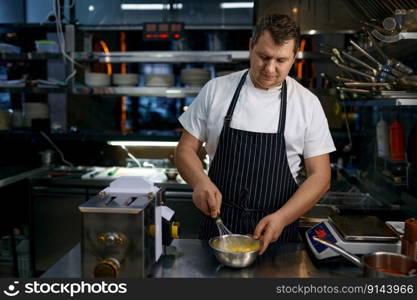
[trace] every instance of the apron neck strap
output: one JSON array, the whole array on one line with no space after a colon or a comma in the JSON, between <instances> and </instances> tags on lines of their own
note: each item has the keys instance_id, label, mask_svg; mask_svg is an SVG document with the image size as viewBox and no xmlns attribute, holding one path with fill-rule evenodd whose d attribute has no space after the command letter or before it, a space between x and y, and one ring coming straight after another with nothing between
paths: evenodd
<instances>
[{"instance_id":1,"label":"apron neck strap","mask_svg":"<svg viewBox=\"0 0 417 300\"><path fill-rule=\"evenodd\" d=\"M231 121L234 110L238 100L241 89L246 79L246 78L249 71L248 69L242 76L239 82L237 89L236 89L232 99L232 101L229 107L226 115L224 119L224 125L229 126L229 125Z\"/></svg>"},{"instance_id":2,"label":"apron neck strap","mask_svg":"<svg viewBox=\"0 0 417 300\"><path fill-rule=\"evenodd\" d=\"M286 113L287 87L286 81L284 78L281 89L281 103L279 120L278 129L278 133L280 133L284 134L286 117Z\"/></svg>"},{"instance_id":3,"label":"apron neck strap","mask_svg":"<svg viewBox=\"0 0 417 300\"><path fill-rule=\"evenodd\" d=\"M232 101L229 107L226 115L224 119L224 125L228 127L230 125L233 113L238 100L241 89L246 79L246 78L249 71L248 69L242 76L237 87L233 96ZM287 89L286 80L284 80L282 84L281 93L281 105L279 121L278 128L278 133L284 133L285 128L286 114L286 107Z\"/></svg>"}]
</instances>

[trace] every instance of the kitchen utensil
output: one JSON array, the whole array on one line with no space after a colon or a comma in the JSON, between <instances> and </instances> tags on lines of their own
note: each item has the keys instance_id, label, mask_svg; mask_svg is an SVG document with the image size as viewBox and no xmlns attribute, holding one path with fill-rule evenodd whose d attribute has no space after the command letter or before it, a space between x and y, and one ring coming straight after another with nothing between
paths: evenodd
<instances>
[{"instance_id":1,"label":"kitchen utensil","mask_svg":"<svg viewBox=\"0 0 417 300\"><path fill-rule=\"evenodd\" d=\"M366 94L371 93L371 90L362 89L352 88L338 87L340 86L336 87L338 90L354 93L364 93Z\"/></svg>"},{"instance_id":2,"label":"kitchen utensil","mask_svg":"<svg viewBox=\"0 0 417 300\"><path fill-rule=\"evenodd\" d=\"M336 65L345 70L349 72L357 74L362 76L366 78L370 81L372 82L376 82L376 78L375 77L371 75L347 66L343 64L340 63L338 59L334 56L332 56L331 59Z\"/></svg>"},{"instance_id":3,"label":"kitchen utensil","mask_svg":"<svg viewBox=\"0 0 417 300\"><path fill-rule=\"evenodd\" d=\"M236 234L229 235L223 235L215 237L209 240L209 245L213 250L215 256L220 263L226 266L234 268L243 268L248 266L252 264L255 260L257 258L260 246L260 241L256 240L249 236Z\"/></svg>"},{"instance_id":4,"label":"kitchen utensil","mask_svg":"<svg viewBox=\"0 0 417 300\"><path fill-rule=\"evenodd\" d=\"M218 229L220 237L221 236L229 235L233 235L233 234L224 224L220 216L217 216L214 221L215 221L216 225Z\"/></svg>"},{"instance_id":5,"label":"kitchen utensil","mask_svg":"<svg viewBox=\"0 0 417 300\"><path fill-rule=\"evenodd\" d=\"M401 254L386 252L373 252L365 255L360 258L338 246L328 241L314 236L314 240L330 248L350 261L360 268L362 268L364 277L379 278L402 277L417 277L416 271L417 269L417 261Z\"/></svg>"},{"instance_id":6,"label":"kitchen utensil","mask_svg":"<svg viewBox=\"0 0 417 300\"><path fill-rule=\"evenodd\" d=\"M373 68L364 62L353 56L349 54L344 51L341 51L341 52L343 55L344 56L353 62L357 64L366 68L371 71L373 76L377 76L378 75L378 71L374 68Z\"/></svg>"},{"instance_id":7,"label":"kitchen utensil","mask_svg":"<svg viewBox=\"0 0 417 300\"><path fill-rule=\"evenodd\" d=\"M401 73L399 73L389 65L383 65L366 51L357 44L352 40L350 40L350 43L360 52L377 66L378 70L378 81L384 82L386 81L393 82L397 79L395 78L401 75ZM393 72L393 75L389 74Z\"/></svg>"},{"instance_id":8,"label":"kitchen utensil","mask_svg":"<svg viewBox=\"0 0 417 300\"><path fill-rule=\"evenodd\" d=\"M374 38L370 32L365 30L367 32L369 39L372 43L372 44L375 49L383 59L387 68L393 68L393 70L395 70L393 74L397 76L407 75L411 75L414 71L409 67L405 65L399 61L393 58L389 58L382 50L379 46L377 42Z\"/></svg>"},{"instance_id":9,"label":"kitchen utensil","mask_svg":"<svg viewBox=\"0 0 417 300\"><path fill-rule=\"evenodd\" d=\"M339 75L335 76L336 80L343 82L353 82L356 80L348 78L339 76L337 76Z\"/></svg>"},{"instance_id":10,"label":"kitchen utensil","mask_svg":"<svg viewBox=\"0 0 417 300\"><path fill-rule=\"evenodd\" d=\"M382 87L391 88L391 84L389 83L379 83L367 82L355 82L351 81L353 82L345 82L344 85L348 87Z\"/></svg>"},{"instance_id":11,"label":"kitchen utensil","mask_svg":"<svg viewBox=\"0 0 417 300\"><path fill-rule=\"evenodd\" d=\"M400 78L399 77L398 83L399 87L406 88L410 88L417 87L417 76L415 75L411 75L413 76L404 76Z\"/></svg>"},{"instance_id":12,"label":"kitchen utensil","mask_svg":"<svg viewBox=\"0 0 417 300\"><path fill-rule=\"evenodd\" d=\"M340 52L337 48L333 48L332 51L333 53L340 61L341 62L345 64L345 62Z\"/></svg>"},{"instance_id":13,"label":"kitchen utensil","mask_svg":"<svg viewBox=\"0 0 417 300\"><path fill-rule=\"evenodd\" d=\"M360 52L371 61L379 68L382 68L382 65L377 60L361 47L352 40L349 40L350 44Z\"/></svg>"}]
</instances>

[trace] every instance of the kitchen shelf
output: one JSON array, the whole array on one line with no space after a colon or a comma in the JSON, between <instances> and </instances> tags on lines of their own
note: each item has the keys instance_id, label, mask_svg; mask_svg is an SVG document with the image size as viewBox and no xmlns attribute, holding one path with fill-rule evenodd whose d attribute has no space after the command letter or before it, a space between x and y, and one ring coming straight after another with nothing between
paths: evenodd
<instances>
[{"instance_id":1,"label":"kitchen shelf","mask_svg":"<svg viewBox=\"0 0 417 300\"><path fill-rule=\"evenodd\" d=\"M237 50L235 51L143 51L121 52L111 52L107 53L101 52L75 52L74 55L75 60L89 62L112 63L146 62L184 63L185 62L222 63L226 63L234 61L249 61L249 51L243 51ZM297 59L320 59L325 57L322 54L315 52L297 52Z\"/></svg>"},{"instance_id":2,"label":"kitchen shelf","mask_svg":"<svg viewBox=\"0 0 417 300\"><path fill-rule=\"evenodd\" d=\"M230 62L234 60L249 60L249 51L139 51L131 52L111 52L107 53L101 52L74 52L74 58L79 61L97 61L103 63L116 63L139 62L160 62L173 63L194 62L221 63Z\"/></svg>"},{"instance_id":3,"label":"kitchen shelf","mask_svg":"<svg viewBox=\"0 0 417 300\"><path fill-rule=\"evenodd\" d=\"M93 95L118 95L141 96L152 96L157 97L178 98L193 97L197 95L201 88L202 87L96 87L76 86L73 92L74 94Z\"/></svg>"},{"instance_id":4,"label":"kitchen shelf","mask_svg":"<svg viewBox=\"0 0 417 300\"><path fill-rule=\"evenodd\" d=\"M0 86L0 92L19 93L23 92L28 93L40 94L55 93L63 93L67 92L72 94L81 95L112 95L125 96L123 95L132 96L150 96L159 97L176 98L195 97L201 89L200 87L111 87L113 86L105 87L96 87L78 86L73 88L72 93L67 87L37 87L15 86Z\"/></svg>"},{"instance_id":5,"label":"kitchen shelf","mask_svg":"<svg viewBox=\"0 0 417 300\"><path fill-rule=\"evenodd\" d=\"M23 53L16 53L0 52L0 60L42 60L55 59L59 59L63 56L59 53L39 53L35 52Z\"/></svg>"},{"instance_id":6,"label":"kitchen shelf","mask_svg":"<svg viewBox=\"0 0 417 300\"><path fill-rule=\"evenodd\" d=\"M345 101L341 102L345 105L348 106L417 106L417 99L415 98L399 98L395 99L383 99L367 100Z\"/></svg>"},{"instance_id":7,"label":"kitchen shelf","mask_svg":"<svg viewBox=\"0 0 417 300\"><path fill-rule=\"evenodd\" d=\"M16 86L0 86L0 91L2 92L17 93L21 93L21 92L38 94L57 93L64 93L68 90L64 87L36 87Z\"/></svg>"}]
</instances>

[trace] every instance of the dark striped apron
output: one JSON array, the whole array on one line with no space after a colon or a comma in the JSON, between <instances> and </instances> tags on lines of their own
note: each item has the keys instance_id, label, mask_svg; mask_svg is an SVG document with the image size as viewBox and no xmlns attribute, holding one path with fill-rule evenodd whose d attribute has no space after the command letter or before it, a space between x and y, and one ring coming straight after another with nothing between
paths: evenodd
<instances>
[{"instance_id":1,"label":"dark striped apron","mask_svg":"<svg viewBox=\"0 0 417 300\"><path fill-rule=\"evenodd\" d=\"M255 227L262 218L276 211L283 206L299 187L291 174L287 159L284 134L286 115L286 99L287 89L285 79L282 85L281 94L281 106L277 133L260 133L234 129L230 127L232 116L242 87L247 77L248 71L243 74L239 83L225 117L216 152L207 175L218 188L222 194L221 217L226 226L234 233L243 234L253 234ZM202 221L200 235L200 239L209 239L220 234L211 216L205 216ZM298 221L285 227L277 243L296 240L298 232Z\"/></svg>"}]
</instances>

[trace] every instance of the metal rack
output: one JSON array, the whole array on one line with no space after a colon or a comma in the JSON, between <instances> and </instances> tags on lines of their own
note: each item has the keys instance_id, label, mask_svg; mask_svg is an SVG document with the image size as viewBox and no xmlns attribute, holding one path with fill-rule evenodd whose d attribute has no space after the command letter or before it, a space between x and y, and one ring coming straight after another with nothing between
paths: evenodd
<instances>
[{"instance_id":1,"label":"metal rack","mask_svg":"<svg viewBox=\"0 0 417 300\"><path fill-rule=\"evenodd\" d=\"M59 59L63 56L59 53L39 53L35 52L21 53L16 53L0 52L0 60L24 60L22 61L31 60L42 60L55 59Z\"/></svg>"},{"instance_id":2,"label":"metal rack","mask_svg":"<svg viewBox=\"0 0 417 300\"><path fill-rule=\"evenodd\" d=\"M23 92L28 93L38 94L57 93L65 93L69 90L65 87L36 87L16 86L0 86L0 92L19 93Z\"/></svg>"},{"instance_id":3,"label":"metal rack","mask_svg":"<svg viewBox=\"0 0 417 300\"><path fill-rule=\"evenodd\" d=\"M74 58L79 61L89 62L112 63L131 63L135 62L178 63L190 62L225 63L240 60L249 60L249 51L139 51L135 51L133 52L112 52L108 53L98 52L78 52L74 53Z\"/></svg>"},{"instance_id":4,"label":"metal rack","mask_svg":"<svg viewBox=\"0 0 417 300\"><path fill-rule=\"evenodd\" d=\"M82 86L75 86L73 92L74 94L93 95L113 95L146 96L162 97L173 98L178 98L193 97L197 95L201 88L199 87L99 87L95 88Z\"/></svg>"},{"instance_id":5,"label":"metal rack","mask_svg":"<svg viewBox=\"0 0 417 300\"><path fill-rule=\"evenodd\" d=\"M101 52L75 52L74 55L75 60L87 62L114 63L152 62L178 63L191 62L218 63L226 63L236 61L245 61L249 60L249 51L244 51L236 50L234 51L141 51L119 52L111 52L107 53ZM304 51L304 52L297 52L297 59L320 59L325 57L320 53Z\"/></svg>"},{"instance_id":6,"label":"metal rack","mask_svg":"<svg viewBox=\"0 0 417 300\"><path fill-rule=\"evenodd\" d=\"M417 98L394 98L392 99L382 99L368 100L346 101L342 102L347 106L416 106L417 104Z\"/></svg>"}]
</instances>

